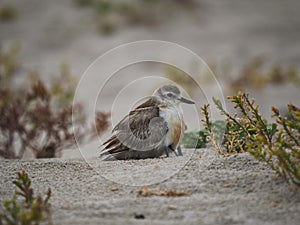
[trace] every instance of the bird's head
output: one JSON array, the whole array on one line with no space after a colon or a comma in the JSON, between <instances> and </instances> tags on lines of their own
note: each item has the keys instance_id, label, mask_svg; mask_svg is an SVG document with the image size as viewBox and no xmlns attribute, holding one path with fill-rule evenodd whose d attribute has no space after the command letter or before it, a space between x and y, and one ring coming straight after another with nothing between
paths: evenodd
<instances>
[{"instance_id":1,"label":"bird's head","mask_svg":"<svg viewBox=\"0 0 300 225\"><path fill-rule=\"evenodd\" d=\"M154 92L154 96L158 97L161 101L173 104L185 103L190 104L195 104L194 102L181 96L181 93L178 87L173 85L166 85L159 88Z\"/></svg>"}]
</instances>

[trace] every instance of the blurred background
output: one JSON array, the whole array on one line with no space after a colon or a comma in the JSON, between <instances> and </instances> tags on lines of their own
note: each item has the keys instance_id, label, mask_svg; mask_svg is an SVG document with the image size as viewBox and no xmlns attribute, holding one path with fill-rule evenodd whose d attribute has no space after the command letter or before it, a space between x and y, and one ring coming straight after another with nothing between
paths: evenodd
<instances>
[{"instance_id":1,"label":"blurred background","mask_svg":"<svg viewBox=\"0 0 300 225\"><path fill-rule=\"evenodd\" d=\"M48 81L66 68L70 74L78 79L95 59L110 49L129 42L147 39L154 39L174 42L190 49L201 57L211 68L220 84L225 96L235 94L240 90L249 92L251 97L255 97L265 117L270 118L271 112L270 107L274 105L283 110L289 102L299 106L300 84L299 72L300 56L300 16L299 12L300 2L296 0L281 1L277 0L253 0L249 1L231 0L114 0L107 1L100 0L0 0L0 44L2 51L18 51L18 68L14 71L16 75L14 79L16 82L31 73L35 71L42 80ZM193 85L183 73L175 68L158 65L147 64L128 69L123 73L132 74L138 73L144 76L154 71L159 71L167 78L182 85L192 97L196 98L197 93L193 91ZM200 82L211 87L212 93L216 87L212 84L209 75L193 70L191 61L191 73L198 77ZM109 112L111 104L115 96L108 93L102 105L97 105L97 109ZM139 89L140 96L149 95L159 84L149 85ZM111 85L111 90L120 90L126 83L114 81ZM127 94L128 102L123 101L126 106L136 93L134 90ZM122 111L118 110L116 121L123 116L126 110ZM193 129L193 121L187 120L187 124ZM204 98L198 102L207 102Z\"/></svg>"}]
</instances>

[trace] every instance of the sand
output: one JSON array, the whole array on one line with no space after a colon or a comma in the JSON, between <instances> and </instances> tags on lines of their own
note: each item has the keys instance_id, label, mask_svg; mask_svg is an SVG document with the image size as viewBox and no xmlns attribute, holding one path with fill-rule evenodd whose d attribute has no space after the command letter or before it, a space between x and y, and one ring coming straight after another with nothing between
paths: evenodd
<instances>
[{"instance_id":1,"label":"sand","mask_svg":"<svg viewBox=\"0 0 300 225\"><path fill-rule=\"evenodd\" d=\"M266 165L257 161L247 154L241 154L227 158L218 158L211 149L199 149L193 156L191 150L186 150L184 157L176 157L130 161L120 161L102 162L97 159L99 139L78 149L72 150L64 150L61 159L34 160L0 160L0 200L11 198L14 188L12 182L17 171L26 170L32 179L33 185L40 193L44 193L48 187L52 187L53 195L51 199L54 224L231 224L279 224L300 224L300 197L299 190L288 184ZM23 46L19 57L22 64L18 74L24 77L29 71L36 70L45 79L49 79L58 73L61 63L69 63L73 74L80 78L89 65L99 56L121 44L146 39L154 39L175 42L194 51L207 62L221 62L226 59L231 61L234 73L255 56L265 54L269 63L279 63L285 65L299 65L300 54L299 35L299 1L289 0L283 3L279 1L255 1L241 2L233 0L200 1L197 16L178 16L157 27L130 26L120 29L115 35L106 37L99 35L92 10L79 8L74 5L73 0L54 0L50 1L30 0L5 0L0 2L14 5L19 13L15 21L0 24L0 41L4 48L14 41L18 41ZM130 88L117 108L112 110L111 105L115 99L115 93L128 83L126 76L133 74L132 79L164 72L145 63L136 67L125 68L108 87L108 91L102 99L102 104L97 105L98 110L112 111L113 121L116 122L129 111L126 107L133 105L136 95L143 96L148 95L156 87L145 82L137 89ZM281 108L291 101L299 105L299 88L291 84L269 86L262 90L251 91L251 97L255 97L264 115L270 115L270 106L275 105ZM141 197L135 192L146 184L151 188L166 189L187 192L191 196L179 197L165 197L159 196ZM101 79L89 81L89 89L99 91L104 74L100 74ZM189 130L195 129L195 120L190 116L192 109L188 108L185 114ZM215 95L217 89L213 86L207 86L207 95ZM89 101L91 96L87 94L83 99L85 104L95 104ZM201 97L197 106L198 110L206 99ZM105 68L110 68L115 59L107 63ZM227 86L223 82L221 85L225 95ZM226 80L226 74L219 73L219 77ZM135 219L144 215L144 219Z\"/></svg>"},{"instance_id":2,"label":"sand","mask_svg":"<svg viewBox=\"0 0 300 225\"><path fill-rule=\"evenodd\" d=\"M7 199L12 195L14 187L11 183L17 171L26 170L31 177L33 186L40 193L45 192L47 188L51 187L53 194L50 201L52 205L52 216L55 224L209 224L213 225L224 224L251 224L255 225L262 224L284 224L295 225L300 223L300 189L288 184L264 164L257 161L246 153L226 158L218 158L211 149L198 149L189 161L189 156L158 159L119 161L112 161L101 163L102 169L110 170L115 175L112 179L121 181L125 179L135 181L134 176L141 186L126 185L111 181L103 177L95 165L99 165L96 159L91 161L54 159L40 160L9 160L1 161L0 180L1 191L0 200ZM160 190L168 189L187 193L191 196L175 197L167 197L159 196L141 197L135 192L145 184L149 183L149 177L167 177L164 169L188 161L187 164L171 177L159 183L147 187ZM132 176L128 175L128 171L134 172ZM158 165L152 168L148 165ZM89 166L94 164L94 168Z\"/></svg>"}]
</instances>

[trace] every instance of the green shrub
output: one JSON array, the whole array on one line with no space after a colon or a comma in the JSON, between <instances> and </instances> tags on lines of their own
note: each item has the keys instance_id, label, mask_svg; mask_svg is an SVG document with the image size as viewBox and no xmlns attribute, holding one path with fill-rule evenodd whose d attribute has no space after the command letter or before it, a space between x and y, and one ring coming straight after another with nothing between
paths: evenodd
<instances>
[{"instance_id":1,"label":"green shrub","mask_svg":"<svg viewBox=\"0 0 300 225\"><path fill-rule=\"evenodd\" d=\"M202 148L207 146L207 145L210 141L214 142L214 140L222 138L225 130L226 125L225 121L223 121L217 120L219 121L210 122L210 125L205 127L206 128L199 131L197 131L189 132L185 133L183 138L182 143L185 148ZM215 146L219 146L216 143L215 141ZM212 140L212 136L214 137Z\"/></svg>"},{"instance_id":2,"label":"green shrub","mask_svg":"<svg viewBox=\"0 0 300 225\"><path fill-rule=\"evenodd\" d=\"M12 199L3 202L4 211L0 213L0 225L37 225L43 222L43 224L52 224L51 219L50 205L49 200L51 196L51 189L49 188L44 199L41 195L35 195L34 191L31 187L31 182L26 172L22 171L22 172L17 173L17 179L13 182L17 189L13 195Z\"/></svg>"},{"instance_id":3,"label":"green shrub","mask_svg":"<svg viewBox=\"0 0 300 225\"><path fill-rule=\"evenodd\" d=\"M201 130L197 132L189 132L185 133L182 141L182 145L186 148L202 148L206 146L207 140L207 130Z\"/></svg>"},{"instance_id":4,"label":"green shrub","mask_svg":"<svg viewBox=\"0 0 300 225\"><path fill-rule=\"evenodd\" d=\"M234 107L240 111L241 117L237 117L236 115L232 115L224 109L219 99L213 99L215 104L222 114L226 116L226 126L221 147L216 137L221 134L210 129L212 123L210 120L208 110L209 106L207 105L201 108L205 118L204 124L208 132L211 141L217 152L218 153L224 155L247 151L260 161L266 162L283 177L287 180L300 186L300 146L299 142L300 136L300 109L293 105L288 105L288 113L286 117L282 116L277 108L272 108L276 122L272 123L268 123L266 119L262 118L257 105L255 105L255 100L249 100L248 94L239 92L238 95L228 97L234 105Z\"/></svg>"}]
</instances>

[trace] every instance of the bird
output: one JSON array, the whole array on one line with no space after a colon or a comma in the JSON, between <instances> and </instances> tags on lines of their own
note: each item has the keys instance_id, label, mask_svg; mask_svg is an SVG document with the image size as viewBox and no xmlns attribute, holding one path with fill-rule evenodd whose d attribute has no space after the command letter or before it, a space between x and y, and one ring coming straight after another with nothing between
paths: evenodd
<instances>
[{"instance_id":1,"label":"bird","mask_svg":"<svg viewBox=\"0 0 300 225\"><path fill-rule=\"evenodd\" d=\"M121 160L136 159L157 158L162 156L165 154L169 158L169 153L173 152L177 156L183 156L182 151L180 146L184 131L186 127L179 106L180 103L195 104L195 102L181 96L180 90L177 86L169 84L156 89L150 98L132 110L113 128L111 137L101 145L100 157L107 160Z\"/></svg>"}]
</instances>

